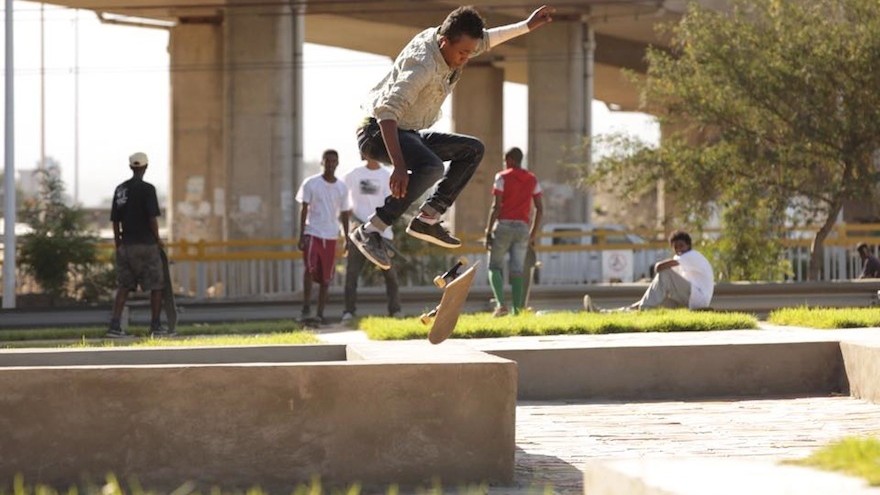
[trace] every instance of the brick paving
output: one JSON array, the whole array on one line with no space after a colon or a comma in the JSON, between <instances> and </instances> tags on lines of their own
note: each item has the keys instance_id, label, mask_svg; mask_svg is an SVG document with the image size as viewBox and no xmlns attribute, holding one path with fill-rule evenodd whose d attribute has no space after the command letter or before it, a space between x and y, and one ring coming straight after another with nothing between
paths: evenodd
<instances>
[{"instance_id":1,"label":"brick paving","mask_svg":"<svg viewBox=\"0 0 880 495\"><path fill-rule=\"evenodd\" d=\"M668 457L757 457L767 459L801 458L822 445L846 435L880 434L880 405L844 396L828 397L626 403L552 402L521 402L517 408L517 442L515 486L491 488L490 494L583 494L582 467L588 459ZM547 485L553 486L552 491L544 491Z\"/></svg>"}]
</instances>

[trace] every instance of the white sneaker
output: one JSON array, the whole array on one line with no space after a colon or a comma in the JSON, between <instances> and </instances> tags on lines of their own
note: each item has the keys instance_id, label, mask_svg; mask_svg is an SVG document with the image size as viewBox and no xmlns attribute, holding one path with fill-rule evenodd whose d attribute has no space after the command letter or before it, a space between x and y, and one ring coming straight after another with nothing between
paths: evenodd
<instances>
[{"instance_id":1,"label":"white sneaker","mask_svg":"<svg viewBox=\"0 0 880 495\"><path fill-rule=\"evenodd\" d=\"M354 318L354 314L350 312L344 312L341 319L342 322L346 322L350 321Z\"/></svg>"}]
</instances>

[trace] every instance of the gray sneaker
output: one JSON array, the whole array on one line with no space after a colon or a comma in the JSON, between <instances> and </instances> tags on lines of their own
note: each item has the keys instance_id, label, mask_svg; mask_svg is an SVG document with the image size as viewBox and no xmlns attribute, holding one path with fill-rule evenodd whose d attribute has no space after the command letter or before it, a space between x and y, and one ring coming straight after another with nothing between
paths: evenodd
<instances>
[{"instance_id":1,"label":"gray sneaker","mask_svg":"<svg viewBox=\"0 0 880 495\"><path fill-rule=\"evenodd\" d=\"M110 327L104 336L104 338L116 339L119 338L126 338L130 336L130 335L120 328L116 328Z\"/></svg>"},{"instance_id":2,"label":"gray sneaker","mask_svg":"<svg viewBox=\"0 0 880 495\"><path fill-rule=\"evenodd\" d=\"M156 327L152 327L150 331L150 337L154 338L158 338L173 337L177 336L177 333L162 325Z\"/></svg>"},{"instance_id":3,"label":"gray sneaker","mask_svg":"<svg viewBox=\"0 0 880 495\"><path fill-rule=\"evenodd\" d=\"M451 235L447 229L442 224L442 220L433 224L429 224L416 218L412 219L406 231L409 235L436 245L447 248L456 248L461 246L461 241Z\"/></svg>"},{"instance_id":4,"label":"gray sneaker","mask_svg":"<svg viewBox=\"0 0 880 495\"><path fill-rule=\"evenodd\" d=\"M387 270L391 268L390 260L385 245L382 240L381 235L377 232L373 232L367 233L364 228L364 224L352 230L348 237L354 246L370 261L383 270Z\"/></svg>"}]
</instances>

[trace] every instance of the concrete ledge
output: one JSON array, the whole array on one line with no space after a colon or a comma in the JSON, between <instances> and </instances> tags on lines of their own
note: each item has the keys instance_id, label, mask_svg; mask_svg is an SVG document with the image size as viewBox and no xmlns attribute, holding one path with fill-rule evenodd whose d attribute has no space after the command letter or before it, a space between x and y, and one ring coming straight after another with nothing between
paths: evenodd
<instances>
[{"instance_id":1,"label":"concrete ledge","mask_svg":"<svg viewBox=\"0 0 880 495\"><path fill-rule=\"evenodd\" d=\"M852 396L880 404L880 344L873 343L841 342L841 350L847 377L849 381L849 388Z\"/></svg>"},{"instance_id":2,"label":"concrete ledge","mask_svg":"<svg viewBox=\"0 0 880 495\"><path fill-rule=\"evenodd\" d=\"M34 351L0 352L0 447L0 480L22 473L30 484L39 481L65 487L87 476L100 481L108 471L124 478L135 475L147 488L167 491L190 479L203 487L246 488L256 483L273 492L289 493L294 485L319 474L327 483L424 483L436 478L451 485L484 481L509 484L514 474L516 363L457 346L431 346L425 343L389 352L388 359L371 359L369 346L351 351L361 357L347 362L343 346L287 346L187 349ZM306 362L310 353L333 361ZM235 354L250 362L230 362Z\"/></svg>"},{"instance_id":3,"label":"concrete ledge","mask_svg":"<svg viewBox=\"0 0 880 495\"><path fill-rule=\"evenodd\" d=\"M102 366L189 364L270 363L316 362L325 361L346 361L346 350L344 345L324 345L283 345L220 347L119 348L47 349L23 349L5 350L0 353L0 367L17 367Z\"/></svg>"},{"instance_id":4,"label":"concrete ledge","mask_svg":"<svg viewBox=\"0 0 880 495\"><path fill-rule=\"evenodd\" d=\"M518 398L525 400L575 399L630 400L683 399L703 397L809 395L847 392L839 343L835 341L793 342L686 345L657 343L653 346L636 346L568 347L483 349L489 353L517 362L519 369Z\"/></svg>"},{"instance_id":5,"label":"concrete ledge","mask_svg":"<svg viewBox=\"0 0 880 495\"><path fill-rule=\"evenodd\" d=\"M584 468L584 493L591 495L696 495L701 494L724 495L775 495L786 494L809 495L880 495L880 489L871 488L863 479L801 467L778 464L772 461L725 459L694 458L690 459L643 459L589 462Z\"/></svg>"}]
</instances>

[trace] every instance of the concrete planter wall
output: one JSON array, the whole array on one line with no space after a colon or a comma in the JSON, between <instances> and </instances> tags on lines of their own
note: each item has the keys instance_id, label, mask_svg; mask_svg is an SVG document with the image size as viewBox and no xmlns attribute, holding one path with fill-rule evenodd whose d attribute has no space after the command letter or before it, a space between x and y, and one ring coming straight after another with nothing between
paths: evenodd
<instances>
[{"instance_id":1,"label":"concrete planter wall","mask_svg":"<svg viewBox=\"0 0 880 495\"><path fill-rule=\"evenodd\" d=\"M8 480L20 472L28 482L42 481L64 486L87 476L100 481L109 471L124 479L135 476L146 486L169 490L190 479L205 486L248 487L257 484L274 491L289 492L294 485L317 475L329 483L421 483L436 478L450 484L485 481L510 482L513 478L516 365L512 362L452 345L441 347L401 344L395 354L407 360L370 359L369 343L362 349L347 349L343 346L282 346L230 349L69 350L30 353L0 352L0 478ZM335 361L305 362L317 356ZM236 353L248 361L231 362Z\"/></svg>"}]
</instances>

